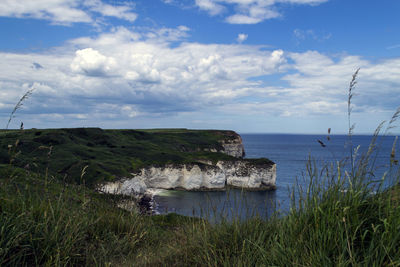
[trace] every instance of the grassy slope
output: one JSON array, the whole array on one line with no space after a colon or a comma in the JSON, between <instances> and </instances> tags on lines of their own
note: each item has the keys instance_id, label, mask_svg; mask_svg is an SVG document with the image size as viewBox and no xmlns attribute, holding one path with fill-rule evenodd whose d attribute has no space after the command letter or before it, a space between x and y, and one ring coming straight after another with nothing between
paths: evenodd
<instances>
[{"instance_id":1,"label":"grassy slope","mask_svg":"<svg viewBox=\"0 0 400 267\"><path fill-rule=\"evenodd\" d=\"M103 130L99 128L74 128L70 129L57 129L13 131L0 131L0 163L5 164L9 162L10 157L7 145L15 145L15 141L19 140L17 148L13 148L16 152L21 151L13 164L22 167L26 167L35 172L43 172L48 167L51 174L58 174L68 181L80 182L81 171L87 165L85 178L87 184L94 184L100 181L111 180L128 175L132 172L149 165L163 165L169 163L191 163L202 159L215 160L236 160L236 159L221 153L206 152L205 149L223 149L218 140L223 140L235 138L236 134L231 131L171 129L137 130ZM270 164L268 160L253 160L257 164Z\"/></svg>"},{"instance_id":2,"label":"grassy slope","mask_svg":"<svg viewBox=\"0 0 400 267\"><path fill-rule=\"evenodd\" d=\"M188 226L200 223L198 219L180 216L175 214L164 216L142 216L134 212L128 212L115 206L119 199L112 196L99 194L81 185L72 185L47 177L39 176L14 167L0 168L0 266L56 266L60 265L79 266L85 265L94 266L102 266L111 264L115 266L125 265L130 266L134 263L140 261L144 263L149 261L148 257L155 251L161 253L165 249L164 244L173 242L176 234Z\"/></svg>"}]
</instances>

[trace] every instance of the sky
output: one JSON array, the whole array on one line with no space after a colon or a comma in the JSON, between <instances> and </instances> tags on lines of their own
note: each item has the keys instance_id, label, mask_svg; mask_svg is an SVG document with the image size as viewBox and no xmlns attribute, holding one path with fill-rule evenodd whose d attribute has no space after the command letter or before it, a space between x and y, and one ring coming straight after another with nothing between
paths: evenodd
<instances>
[{"instance_id":1,"label":"sky","mask_svg":"<svg viewBox=\"0 0 400 267\"><path fill-rule=\"evenodd\" d=\"M400 1L394 0L114 0L0 0L0 124L5 128L13 108L26 91L32 90L32 95L26 99L11 121L10 128L19 128L21 122L28 128L88 127L137 129L152 128L229 129L242 133L288 133L323 134L331 127L333 135L348 132L348 88L354 72L360 68L352 102L351 123L355 123L355 133L370 134L384 120L388 121L400 105Z\"/></svg>"}]
</instances>

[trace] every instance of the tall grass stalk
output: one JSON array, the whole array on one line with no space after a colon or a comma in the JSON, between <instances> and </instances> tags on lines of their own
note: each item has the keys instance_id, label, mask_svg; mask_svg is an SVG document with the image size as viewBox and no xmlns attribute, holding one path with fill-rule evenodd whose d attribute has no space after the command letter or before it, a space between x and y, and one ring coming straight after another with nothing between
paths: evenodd
<instances>
[{"instance_id":1,"label":"tall grass stalk","mask_svg":"<svg viewBox=\"0 0 400 267\"><path fill-rule=\"evenodd\" d=\"M354 90L357 83L357 76L359 72L360 68L359 70L358 68L352 76L352 79L349 84L348 93L347 109L348 121L348 133L350 152L351 166L352 176L354 173L354 159L353 150L352 137L355 126L356 125L351 122L352 104L352 99L354 95Z\"/></svg>"},{"instance_id":2,"label":"tall grass stalk","mask_svg":"<svg viewBox=\"0 0 400 267\"><path fill-rule=\"evenodd\" d=\"M14 107L11 113L10 112L10 116L6 126L6 129L8 129L10 123L14 117L17 110L21 108L23 106L23 102L31 96L34 90L33 88L25 92L26 93L22 96Z\"/></svg>"}]
</instances>

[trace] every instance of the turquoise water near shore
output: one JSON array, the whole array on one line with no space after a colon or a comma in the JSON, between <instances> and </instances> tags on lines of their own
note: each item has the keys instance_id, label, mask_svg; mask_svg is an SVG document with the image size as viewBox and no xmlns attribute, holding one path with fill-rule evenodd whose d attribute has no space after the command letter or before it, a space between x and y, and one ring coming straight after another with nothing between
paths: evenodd
<instances>
[{"instance_id":1,"label":"turquoise water near shore","mask_svg":"<svg viewBox=\"0 0 400 267\"><path fill-rule=\"evenodd\" d=\"M219 192L194 192L167 190L155 196L155 211L162 214L172 212L184 215L211 218L222 215L228 218L236 217L247 218L254 215L267 216L277 209L284 213L290 209L290 189L297 183L305 189L309 183L306 173L306 164L310 157L314 160L317 166L321 166L326 163L330 163L349 158L351 146L348 136L344 135L332 135L329 140L323 135L267 134L241 134L247 158L267 157L277 164L277 189L273 191L246 191L235 189ZM376 141L379 148L375 161L376 173L379 178L387 169L390 161L390 156L395 136L383 136ZM373 136L361 135L354 135L351 141L353 148L360 146L358 154L361 154L367 150ZM318 140L323 142L326 147L321 146Z\"/></svg>"}]
</instances>

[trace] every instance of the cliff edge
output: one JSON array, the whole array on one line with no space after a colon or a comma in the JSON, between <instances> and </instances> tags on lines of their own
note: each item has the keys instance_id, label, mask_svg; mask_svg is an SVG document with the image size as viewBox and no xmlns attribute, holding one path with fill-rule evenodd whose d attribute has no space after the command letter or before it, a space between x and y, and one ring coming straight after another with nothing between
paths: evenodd
<instances>
[{"instance_id":1,"label":"cliff edge","mask_svg":"<svg viewBox=\"0 0 400 267\"><path fill-rule=\"evenodd\" d=\"M228 187L242 188L250 190L268 190L275 189L276 177L276 164L267 160L263 160L263 162L257 162L252 160L244 159L243 160L227 161L219 161L215 164L208 162L210 164L198 163L175 165L168 165L160 167L151 167L143 168L140 172L122 180L105 184L99 190L108 193L130 195L139 195L143 194L150 189L172 189L198 191L201 190L224 190Z\"/></svg>"},{"instance_id":2,"label":"cliff edge","mask_svg":"<svg viewBox=\"0 0 400 267\"><path fill-rule=\"evenodd\" d=\"M105 130L98 128L67 128L57 129L0 130L0 164L8 164L10 160L10 153L15 150L16 156L13 160L13 164L31 172L44 173L71 183L84 183L89 186L111 193L135 194L140 195L153 188L192 190L223 190L227 187L238 187L242 188L267 190L275 188L276 172L276 165L268 159L243 159L245 153L241 137L233 131L213 130L165 129L131 130Z\"/></svg>"}]
</instances>

